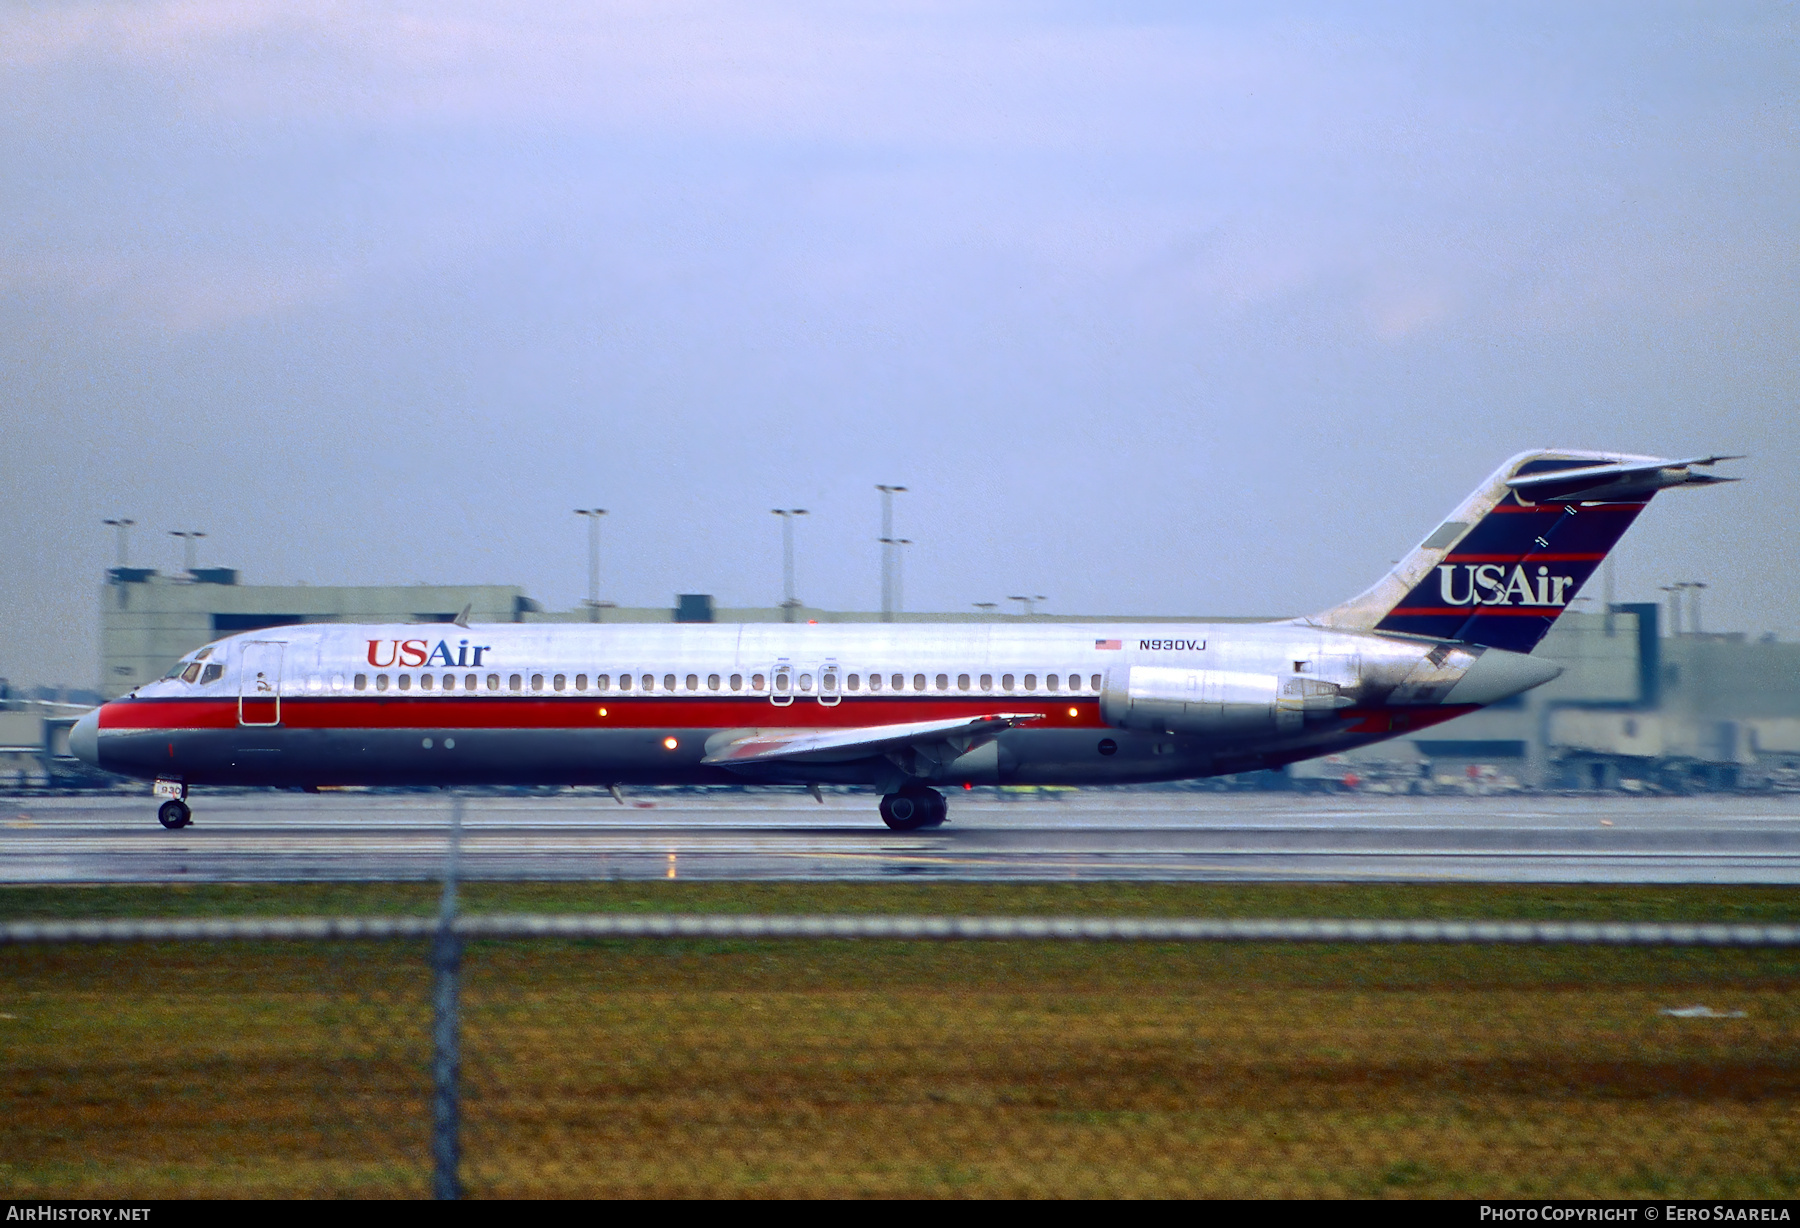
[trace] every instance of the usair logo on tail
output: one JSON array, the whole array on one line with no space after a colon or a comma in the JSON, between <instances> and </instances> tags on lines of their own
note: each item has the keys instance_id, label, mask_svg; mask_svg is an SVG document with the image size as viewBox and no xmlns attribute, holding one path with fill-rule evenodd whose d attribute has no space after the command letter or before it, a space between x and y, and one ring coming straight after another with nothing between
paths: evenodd
<instances>
[{"instance_id":1,"label":"usair logo on tail","mask_svg":"<svg viewBox=\"0 0 1800 1228\"><path fill-rule=\"evenodd\" d=\"M1572 576L1550 576L1548 566L1537 566L1535 578L1528 575L1523 565L1515 565L1509 576L1503 564L1447 564L1438 566L1441 596L1445 604L1454 606L1511 605L1563 606L1567 604L1567 590L1576 583Z\"/></svg>"}]
</instances>

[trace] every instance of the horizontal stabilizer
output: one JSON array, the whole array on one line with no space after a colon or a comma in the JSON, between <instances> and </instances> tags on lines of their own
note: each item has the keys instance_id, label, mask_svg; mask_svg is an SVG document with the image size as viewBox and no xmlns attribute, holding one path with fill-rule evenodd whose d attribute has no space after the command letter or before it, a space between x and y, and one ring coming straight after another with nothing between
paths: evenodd
<instances>
[{"instance_id":1,"label":"horizontal stabilizer","mask_svg":"<svg viewBox=\"0 0 1800 1228\"><path fill-rule=\"evenodd\" d=\"M836 729L762 729L729 731L709 739L703 764L733 766L805 757L856 758L918 743L985 738L1020 724L1042 718L1043 713L1002 713L975 717Z\"/></svg>"},{"instance_id":2,"label":"horizontal stabilizer","mask_svg":"<svg viewBox=\"0 0 1800 1228\"><path fill-rule=\"evenodd\" d=\"M1686 485L1708 485L1740 479L1693 472L1695 466L1710 466L1723 461L1743 458L1738 456L1710 456L1680 460L1652 460L1631 464L1608 464L1515 476L1507 480L1506 485L1523 499L1534 503L1564 500L1590 501L1643 499L1663 489Z\"/></svg>"}]
</instances>

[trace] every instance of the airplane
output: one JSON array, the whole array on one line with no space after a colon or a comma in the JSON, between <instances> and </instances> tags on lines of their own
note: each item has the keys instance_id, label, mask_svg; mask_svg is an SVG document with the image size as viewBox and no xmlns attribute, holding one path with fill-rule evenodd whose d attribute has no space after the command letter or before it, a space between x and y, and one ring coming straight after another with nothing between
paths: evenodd
<instances>
[{"instance_id":1,"label":"airplane","mask_svg":"<svg viewBox=\"0 0 1800 1228\"><path fill-rule=\"evenodd\" d=\"M1657 491L1737 480L1700 471L1732 456L1677 459L1552 448L1514 455L1370 589L1312 617L1248 624L465 624L302 625L230 635L180 658L164 677L82 716L70 734L71 752L96 768L153 781L164 828L189 826L191 786L594 785L710 784L865 787L880 794L879 817L896 831L935 828L949 817L942 787L1006 784L1095 785L1177 780L1273 768L1415 732L1549 682L1561 668L1529 654Z\"/></svg>"}]
</instances>

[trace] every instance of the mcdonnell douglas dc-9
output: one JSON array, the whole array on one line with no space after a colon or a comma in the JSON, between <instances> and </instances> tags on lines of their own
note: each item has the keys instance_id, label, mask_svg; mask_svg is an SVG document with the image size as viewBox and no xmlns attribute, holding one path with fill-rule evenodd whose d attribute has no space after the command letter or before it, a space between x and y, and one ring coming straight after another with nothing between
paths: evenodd
<instances>
[{"instance_id":1,"label":"mcdonnell douglas dc-9","mask_svg":"<svg viewBox=\"0 0 1800 1228\"><path fill-rule=\"evenodd\" d=\"M948 817L942 787L1005 784L1095 785L1174 780L1272 768L1418 731L1549 682L1561 669L1529 654L1658 490L1733 480L1698 471L1730 456L1674 460L1610 453L1543 449L1509 459L1379 582L1357 597L1313 616L1269 623L1133 625L1074 623L759 625L315 625L229 636L181 658L163 678L81 717L69 742L76 756L104 770L153 780L165 828L189 825L188 789L196 785L300 787L435 785L630 785L731 784L862 786L880 794L880 817L898 831L935 827Z\"/></svg>"}]
</instances>

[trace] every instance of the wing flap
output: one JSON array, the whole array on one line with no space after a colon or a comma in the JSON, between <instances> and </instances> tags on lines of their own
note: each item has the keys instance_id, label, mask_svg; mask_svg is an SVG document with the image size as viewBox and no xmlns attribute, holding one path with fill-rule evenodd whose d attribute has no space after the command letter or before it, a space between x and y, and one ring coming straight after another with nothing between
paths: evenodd
<instances>
[{"instance_id":1,"label":"wing flap","mask_svg":"<svg viewBox=\"0 0 1800 1228\"><path fill-rule=\"evenodd\" d=\"M1028 721L1042 719L1043 713L1000 713L971 717L837 729L758 729L729 731L709 739L703 764L729 766L813 756L837 758L860 757L899 747L921 743L983 738Z\"/></svg>"}]
</instances>

